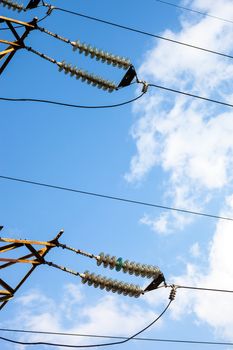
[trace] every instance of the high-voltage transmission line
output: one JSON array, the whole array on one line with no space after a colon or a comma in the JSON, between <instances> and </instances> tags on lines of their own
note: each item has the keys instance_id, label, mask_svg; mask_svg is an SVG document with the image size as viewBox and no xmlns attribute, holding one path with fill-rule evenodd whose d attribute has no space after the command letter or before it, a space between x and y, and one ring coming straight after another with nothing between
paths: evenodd
<instances>
[{"instance_id":1,"label":"high-voltage transmission line","mask_svg":"<svg viewBox=\"0 0 233 350\"><path fill-rule=\"evenodd\" d=\"M53 240L47 242L31 240L10 238L4 238L0 237L0 241L4 244L0 249L0 253L5 253L23 246L29 250L29 254L16 258L12 258L6 257L0 258L0 262L4 262L0 266L0 270L18 263L32 264L32 266L28 272L18 284L16 287L10 286L7 282L0 278L0 284L4 289L0 291L0 311L9 300L14 297L15 293L31 274L37 266L45 264L76 276L79 276L84 284L123 295L137 298L147 292L157 288L162 283L166 286L165 277L158 267L150 265L136 263L128 260L124 260L120 257L111 256L107 254L101 253L97 255L83 251L79 249L73 248L59 242L59 239L63 233L62 229ZM45 260L45 256L51 249L59 246L60 248L72 251L77 254L96 260L97 266L103 265L103 267L113 269L119 272L121 271L128 274L152 279L152 282L144 289L137 285L132 284L113 279L97 274L86 271L82 273L80 272L74 271L69 268L62 266L50 261ZM39 245L45 246L39 250L34 247ZM174 291L172 295L173 298Z\"/></svg>"},{"instance_id":2,"label":"high-voltage transmission line","mask_svg":"<svg viewBox=\"0 0 233 350\"><path fill-rule=\"evenodd\" d=\"M117 55L114 55L86 44L79 41L72 41L37 25L37 18L35 18L29 23L20 21L6 17L0 16L0 23L6 23L16 40L14 41L9 41L0 39L0 43L9 45L6 50L0 52L0 58L3 58L9 54L5 61L0 68L0 75L19 48L20 49L25 49L54 64L57 65L58 69L63 72L90 85L110 92L129 85L136 76L136 72L129 59L124 58ZM66 43L72 47L74 51L78 50L78 52L103 63L127 70L126 74L125 74L118 85L113 82L83 70L64 61L59 61L24 44L24 40L32 30L38 30ZM7 0L2 0L4 4L19 11L23 10L22 6ZM25 33L20 37L12 23L15 23L25 27Z\"/></svg>"}]
</instances>

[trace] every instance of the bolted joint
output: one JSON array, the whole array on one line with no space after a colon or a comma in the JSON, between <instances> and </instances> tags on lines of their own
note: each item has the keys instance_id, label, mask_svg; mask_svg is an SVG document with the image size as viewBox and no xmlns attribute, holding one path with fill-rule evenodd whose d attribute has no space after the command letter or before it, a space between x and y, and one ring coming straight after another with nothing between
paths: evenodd
<instances>
[{"instance_id":1,"label":"bolted joint","mask_svg":"<svg viewBox=\"0 0 233 350\"><path fill-rule=\"evenodd\" d=\"M48 9L46 13L48 15L50 15L55 8L56 10L56 7L51 5L45 4L44 6L48 7Z\"/></svg>"},{"instance_id":2,"label":"bolted joint","mask_svg":"<svg viewBox=\"0 0 233 350\"><path fill-rule=\"evenodd\" d=\"M172 302L174 300L176 296L177 286L173 285L171 285L171 291L169 297L169 298Z\"/></svg>"}]
</instances>

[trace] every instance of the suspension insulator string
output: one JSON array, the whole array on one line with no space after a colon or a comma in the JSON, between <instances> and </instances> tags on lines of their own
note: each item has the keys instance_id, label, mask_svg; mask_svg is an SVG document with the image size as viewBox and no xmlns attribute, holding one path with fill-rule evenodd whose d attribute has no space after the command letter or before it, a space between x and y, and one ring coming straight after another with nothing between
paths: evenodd
<instances>
[{"instance_id":1,"label":"suspension insulator string","mask_svg":"<svg viewBox=\"0 0 233 350\"><path fill-rule=\"evenodd\" d=\"M139 276L149 278L157 278L161 273L160 269L158 267L150 265L142 264L134 262L131 262L127 260L124 261L121 257L117 258L115 256L111 256L108 254L100 253L96 258L98 266L102 265L106 268L114 269L117 271L121 271L121 269L124 273L128 273L131 275Z\"/></svg>"},{"instance_id":2,"label":"suspension insulator string","mask_svg":"<svg viewBox=\"0 0 233 350\"><path fill-rule=\"evenodd\" d=\"M141 295L145 293L144 292L138 285L131 284L116 280L92 273L89 273L89 271L85 271L83 275L82 273L81 279L82 277L82 283L87 283L87 285L92 286L96 288L105 289L106 291L110 291L114 293L123 294L124 296L128 296L137 298Z\"/></svg>"},{"instance_id":3,"label":"suspension insulator string","mask_svg":"<svg viewBox=\"0 0 233 350\"><path fill-rule=\"evenodd\" d=\"M47 34L72 46L74 51L78 50L80 54L85 54L83 55L88 56L93 59L94 58L98 61L103 62L101 63L106 63L115 67L122 68L126 70L127 69L132 65L129 59L115 55L112 54L97 48L85 43L80 42L79 40L75 41L72 41L48 30L45 28L39 26L35 27L42 32Z\"/></svg>"},{"instance_id":4,"label":"suspension insulator string","mask_svg":"<svg viewBox=\"0 0 233 350\"><path fill-rule=\"evenodd\" d=\"M14 11L15 11L15 10L19 12L23 11L27 11L26 10L24 7L24 6L10 0L1 0L0 3L1 4L5 7L9 7L7 8L10 9Z\"/></svg>"},{"instance_id":5,"label":"suspension insulator string","mask_svg":"<svg viewBox=\"0 0 233 350\"><path fill-rule=\"evenodd\" d=\"M85 82L90 85L95 86L100 89L102 89L109 92L113 92L113 91L118 89L115 83L94 75L88 72L82 70L65 62L66 61L59 62L52 58L32 48L33 47L24 46L25 49L52 63L57 65L59 68L59 72L64 71L65 75L69 73L71 77L76 77L76 79L81 79L82 82Z\"/></svg>"}]
</instances>

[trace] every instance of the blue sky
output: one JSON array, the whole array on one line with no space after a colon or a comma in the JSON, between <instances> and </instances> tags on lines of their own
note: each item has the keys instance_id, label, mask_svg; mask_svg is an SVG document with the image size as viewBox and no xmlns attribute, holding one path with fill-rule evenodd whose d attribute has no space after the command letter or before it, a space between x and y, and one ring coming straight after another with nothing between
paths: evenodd
<instances>
[{"instance_id":1,"label":"blue sky","mask_svg":"<svg viewBox=\"0 0 233 350\"><path fill-rule=\"evenodd\" d=\"M151 88L145 97L132 105L111 109L74 109L42 104L1 102L1 138L0 143L1 175L9 176L177 207L233 217L232 177L233 151L232 131L233 126L231 109L159 91ZM1 236L7 237L51 240L62 227L65 231L60 242L97 254L102 251L136 261L160 266L169 282L232 289L231 223L170 212L2 180L0 184L0 200L1 224L5 226ZM142 328L161 312L167 302L169 292L165 290L154 291L139 299L118 296L82 285L79 279L51 268L40 266L1 312L1 327L83 333L129 335ZM233 66L231 60L180 46L59 12L55 11L41 25L48 29L72 40L78 40L131 59L141 79L155 83L232 103L233 96L230 82L233 74ZM222 52L232 54L232 24L164 5L156 1L134 2L85 1L58 1L53 3L64 8ZM89 86L59 72L56 66L24 50L19 50L1 77L1 96L51 99L84 105L112 104L124 101L140 94L140 88L135 85L110 94ZM175 302L163 319L144 335L149 337L222 341L232 341L232 296L179 290ZM64 60L110 80L120 81L124 71L109 67L73 52L69 46L35 30L26 40L26 44L60 61ZM66 251L55 249L49 254L49 259L82 272L88 270L144 285L148 282L96 267L95 263ZM173 2L228 19L233 19L233 8L230 0ZM35 16L42 17L45 13L43 7L21 15L1 7L1 15L29 21ZM4 273L4 278L13 284L23 275L26 266L17 266ZM82 344L80 339L42 336L44 341ZM158 343L160 349L198 348L194 345ZM25 341L41 341L41 336L17 335L18 339ZM127 349L139 348L142 344L136 341L121 346ZM13 349L12 345L3 342L4 349ZM14 334L1 332L1 336L16 337ZM142 343L145 350L156 344ZM1 31L2 38L9 38L9 33ZM84 339L88 344L94 340Z\"/></svg>"}]
</instances>

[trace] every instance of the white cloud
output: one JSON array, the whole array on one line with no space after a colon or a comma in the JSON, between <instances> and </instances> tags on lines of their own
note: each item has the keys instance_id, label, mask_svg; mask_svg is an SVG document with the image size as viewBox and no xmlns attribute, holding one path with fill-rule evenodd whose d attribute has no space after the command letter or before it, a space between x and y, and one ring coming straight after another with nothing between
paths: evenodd
<instances>
[{"instance_id":1,"label":"white cloud","mask_svg":"<svg viewBox=\"0 0 233 350\"><path fill-rule=\"evenodd\" d=\"M210 244L208 258L208 265L204 270L202 264L193 264L187 263L186 267L186 271L184 275L173 277L173 280L176 284L220 289L233 290L233 274L232 265L233 261L232 252L233 241L232 228L232 222L223 221L219 221L216 228L213 238ZM229 340L233 340L232 328L233 320L233 294L229 293L195 291L178 289L177 298L172 310L172 315L176 320L188 313L194 313L198 321L210 325L214 330L217 335ZM228 208L221 214L227 216L233 216L233 195L226 198L226 205Z\"/></svg>"},{"instance_id":2,"label":"white cloud","mask_svg":"<svg viewBox=\"0 0 233 350\"><path fill-rule=\"evenodd\" d=\"M202 210L214 198L215 194L232 183L233 149L233 113L231 109L222 109L217 105L170 93L168 94L152 87L145 99L140 101L134 110L139 118L131 130L132 137L136 143L137 153L131 158L130 171L124 176L128 182L142 181L154 166L159 166L168 179L164 186L165 191L164 200L169 200L169 205L192 210ZM233 67L232 60L211 54L162 41L156 41L154 47L146 53L144 62L139 69L139 76L147 81L217 99L224 99L228 101L233 97L231 83L233 76ZM167 30L162 34L175 40L191 43L217 51L229 53L232 49L232 43L233 27L231 23L214 20L209 17L197 17L196 21L189 20L190 16L183 14L181 22L181 30L177 32ZM145 215L141 220L151 228L162 232L184 227L190 220L183 216L174 217L174 213L167 216L154 217ZM233 9L231 1L198 1L189 2L190 6L201 10L212 11L228 18L233 16Z\"/></svg>"},{"instance_id":3,"label":"white cloud","mask_svg":"<svg viewBox=\"0 0 233 350\"><path fill-rule=\"evenodd\" d=\"M233 114L232 109L175 94L169 93L151 88L144 100L140 100L134 110L138 118L131 130L132 137L136 144L136 153L132 158L129 171L125 177L128 182L142 181L155 166L159 167L165 176L163 186L165 191L164 200L169 201L169 205L197 211L205 210L211 201L223 216L233 216L233 196L226 195L232 193L233 143ZM233 75L233 61L229 59L161 41L156 41L153 48L146 53L144 62L139 69L139 76L148 81L157 84L232 103L233 97L232 81ZM233 290L232 249L233 243L232 222L219 221L206 253L206 262L204 267L203 261L195 264L186 262L186 272L182 275L173 277L173 281L178 284ZM211 326L218 335L233 341L232 329L233 319L233 295L178 289L176 301L172 307L172 317L177 320L185 315L194 313L198 322ZM230 54L232 50L233 24L215 20L209 17L192 16L188 13L183 13L180 22L181 28L177 33L168 29L162 34L170 38ZM166 233L178 228L182 229L189 222L186 216L175 213L163 213L159 216L145 213L140 222L147 225L156 232ZM233 6L230 0L194 0L182 2L187 6L225 18L233 19ZM199 244L195 243L189 252L194 257L198 258L200 254ZM149 303L154 303L153 295L147 297Z\"/></svg>"},{"instance_id":4,"label":"white cloud","mask_svg":"<svg viewBox=\"0 0 233 350\"><path fill-rule=\"evenodd\" d=\"M195 258L200 257L201 254L200 250L200 246L198 242L194 243L190 248L190 252L191 256Z\"/></svg>"},{"instance_id":5,"label":"white cloud","mask_svg":"<svg viewBox=\"0 0 233 350\"><path fill-rule=\"evenodd\" d=\"M168 214L166 213L162 213L159 217L158 219L151 219L149 215L145 214L140 220L140 223L147 225L154 231L163 234L163 233L167 233L169 232L168 225Z\"/></svg>"}]
</instances>

